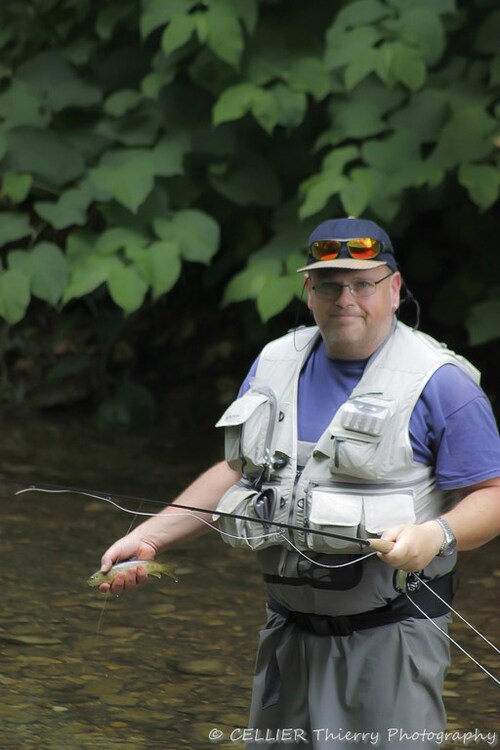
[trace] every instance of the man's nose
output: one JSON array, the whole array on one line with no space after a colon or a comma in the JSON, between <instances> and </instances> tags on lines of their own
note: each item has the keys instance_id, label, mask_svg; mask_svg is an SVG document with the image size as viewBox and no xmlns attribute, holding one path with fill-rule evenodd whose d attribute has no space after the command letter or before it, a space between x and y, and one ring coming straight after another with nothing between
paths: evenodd
<instances>
[{"instance_id":1,"label":"man's nose","mask_svg":"<svg viewBox=\"0 0 500 750\"><path fill-rule=\"evenodd\" d=\"M342 307L348 306L354 303L354 298L350 290L349 285L345 284L340 290L336 300L335 299L336 304Z\"/></svg>"}]
</instances>

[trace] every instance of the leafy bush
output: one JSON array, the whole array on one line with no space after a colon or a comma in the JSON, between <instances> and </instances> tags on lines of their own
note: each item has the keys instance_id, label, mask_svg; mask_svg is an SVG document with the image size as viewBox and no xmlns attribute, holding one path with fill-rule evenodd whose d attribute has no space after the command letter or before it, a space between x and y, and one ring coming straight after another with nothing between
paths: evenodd
<instances>
[{"instance_id":1,"label":"leafy bush","mask_svg":"<svg viewBox=\"0 0 500 750\"><path fill-rule=\"evenodd\" d=\"M284 311L302 289L296 272L309 228L330 215L363 214L383 223L397 239L402 269L419 282L432 284L431 314L438 325L467 325L472 344L500 336L498 287L492 283L500 267L494 241L493 210L499 195L497 86L500 80L500 12L494 0L355 0L342 2L285 0L112 0L103 5L86 0L3 0L0 10L0 113L1 223L0 317L12 325L24 319L33 298L62 311L80 299L102 307L111 301L128 316L173 290L189 263L208 268L203 280L220 291L224 305L252 300L263 322Z\"/></svg>"}]
</instances>

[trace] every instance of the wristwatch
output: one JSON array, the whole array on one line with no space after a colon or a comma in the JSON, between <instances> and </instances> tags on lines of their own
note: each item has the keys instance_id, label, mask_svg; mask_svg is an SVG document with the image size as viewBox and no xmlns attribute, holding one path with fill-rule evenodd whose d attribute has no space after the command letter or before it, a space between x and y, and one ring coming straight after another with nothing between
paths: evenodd
<instances>
[{"instance_id":1,"label":"wristwatch","mask_svg":"<svg viewBox=\"0 0 500 750\"><path fill-rule=\"evenodd\" d=\"M456 549L457 541L453 532L450 526L446 520L440 517L435 519L434 519L442 528L444 535L444 539L437 556L442 557L446 557L452 555Z\"/></svg>"}]
</instances>

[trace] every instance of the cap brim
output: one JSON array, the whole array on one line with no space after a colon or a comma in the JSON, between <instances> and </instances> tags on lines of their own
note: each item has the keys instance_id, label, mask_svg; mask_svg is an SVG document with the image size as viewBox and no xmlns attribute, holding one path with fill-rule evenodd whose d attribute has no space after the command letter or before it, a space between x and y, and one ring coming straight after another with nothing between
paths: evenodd
<instances>
[{"instance_id":1,"label":"cap brim","mask_svg":"<svg viewBox=\"0 0 500 750\"><path fill-rule=\"evenodd\" d=\"M318 261L297 269L297 272L301 272L313 270L317 270L331 268L343 268L351 270L369 270L369 269L381 266L388 265L385 261L367 260L360 260L349 258L339 258L331 260Z\"/></svg>"}]
</instances>

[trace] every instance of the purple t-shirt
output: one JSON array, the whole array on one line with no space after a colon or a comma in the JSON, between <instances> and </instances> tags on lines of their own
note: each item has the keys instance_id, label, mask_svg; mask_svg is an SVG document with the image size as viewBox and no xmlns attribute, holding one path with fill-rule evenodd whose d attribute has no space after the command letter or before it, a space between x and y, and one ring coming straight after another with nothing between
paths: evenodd
<instances>
[{"instance_id":1,"label":"purple t-shirt","mask_svg":"<svg viewBox=\"0 0 500 750\"><path fill-rule=\"evenodd\" d=\"M415 407L410 420L410 437L415 461L435 467L436 483L442 490L466 487L500 475L500 436L490 404L482 389L457 366L446 364L437 370L427 383ZM321 341L308 358L300 376L298 398L298 440L316 442L327 427L339 407L345 402L360 379L368 360L338 360L329 358ZM249 389L249 379L254 376L257 368L257 358L240 388L240 395Z\"/></svg>"}]
</instances>

